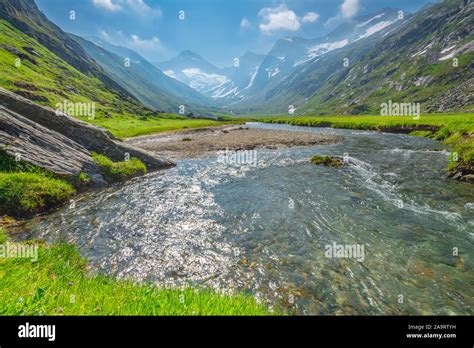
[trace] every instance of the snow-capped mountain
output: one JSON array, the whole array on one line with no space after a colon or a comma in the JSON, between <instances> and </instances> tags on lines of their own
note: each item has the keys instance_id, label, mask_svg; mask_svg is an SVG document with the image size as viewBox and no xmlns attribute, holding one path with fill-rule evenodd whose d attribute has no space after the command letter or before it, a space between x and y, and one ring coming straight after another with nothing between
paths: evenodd
<instances>
[{"instance_id":1,"label":"snow-capped mountain","mask_svg":"<svg viewBox=\"0 0 474 348\"><path fill-rule=\"evenodd\" d=\"M371 15L360 17L340 25L333 31L324 37L313 39L306 39L298 37L284 38L278 40L267 55L261 55L249 52L238 58L238 63L231 67L220 69L207 61L199 55L189 50L182 52L177 56L168 61L153 64L167 75L180 81L200 92L205 96L213 99L218 105L225 106L242 105L275 86L289 76L300 66L309 63L330 52L340 49L360 40L365 39L377 33L391 30L399 20L399 10L387 8Z\"/></svg>"},{"instance_id":2,"label":"snow-capped mountain","mask_svg":"<svg viewBox=\"0 0 474 348\"><path fill-rule=\"evenodd\" d=\"M167 75L187 84L204 95L224 104L234 100L239 99L239 92L247 87L255 74L258 67L264 56L256 54L251 52L247 52L235 62L234 66L221 69L215 66L194 52L187 50L182 52L177 56L168 61L154 63L154 65L160 69Z\"/></svg>"},{"instance_id":3,"label":"snow-capped mountain","mask_svg":"<svg viewBox=\"0 0 474 348\"><path fill-rule=\"evenodd\" d=\"M399 11L395 9L391 9L387 8L371 15L360 17L339 26L325 37L314 39L306 39L298 37L284 38L277 41L271 50L263 60L254 78L252 87L241 93L242 101L252 97L261 92L275 86L284 79L290 75L295 68L303 64L316 60L320 57L332 51L340 49L360 40L364 39L389 28L399 21Z\"/></svg>"}]
</instances>

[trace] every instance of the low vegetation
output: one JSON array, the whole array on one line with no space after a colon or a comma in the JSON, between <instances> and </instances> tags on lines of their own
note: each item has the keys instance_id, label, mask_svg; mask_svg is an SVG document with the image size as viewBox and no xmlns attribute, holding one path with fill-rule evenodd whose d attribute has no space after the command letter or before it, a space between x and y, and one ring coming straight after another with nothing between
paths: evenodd
<instances>
[{"instance_id":1,"label":"low vegetation","mask_svg":"<svg viewBox=\"0 0 474 348\"><path fill-rule=\"evenodd\" d=\"M68 201L76 191L71 184L63 180L56 178L50 173L43 169L29 164L22 161L17 161L12 157L7 155L4 151L0 150L0 216L6 214L19 217L25 217L52 209Z\"/></svg>"},{"instance_id":2,"label":"low vegetation","mask_svg":"<svg viewBox=\"0 0 474 348\"><path fill-rule=\"evenodd\" d=\"M310 160L312 164L318 165L322 165L332 167L340 167L344 165L344 163L342 159L337 157L323 156L315 155Z\"/></svg>"},{"instance_id":3,"label":"low vegetation","mask_svg":"<svg viewBox=\"0 0 474 348\"><path fill-rule=\"evenodd\" d=\"M146 174L147 169L144 163L139 159L133 157L126 161L114 162L106 156L97 154L98 153L91 153L94 160L100 168L103 174L108 182L115 182L124 181L131 178L142 175Z\"/></svg>"},{"instance_id":4,"label":"low vegetation","mask_svg":"<svg viewBox=\"0 0 474 348\"><path fill-rule=\"evenodd\" d=\"M167 114L162 117L150 117L146 118L128 117L102 118L91 121L87 120L87 121L99 126L106 128L119 138L126 138L163 132L178 130L216 126L221 126L231 124L242 124L246 122L244 120L236 119L221 121L205 119L171 118L177 115L169 115Z\"/></svg>"},{"instance_id":5,"label":"low vegetation","mask_svg":"<svg viewBox=\"0 0 474 348\"><path fill-rule=\"evenodd\" d=\"M211 290L199 290L190 288L180 289L163 289L150 284L137 284L130 281L116 280L111 277L93 274L89 271L86 263L73 246L64 244L48 246L38 242L38 260L34 262L29 258L0 258L0 315L169 315L267 315L271 314L265 306L258 304L253 297L240 294L226 296L218 294ZM7 238L4 232L0 228L0 243L6 242ZM35 245L36 241L29 241L28 245Z\"/></svg>"},{"instance_id":6,"label":"low vegetation","mask_svg":"<svg viewBox=\"0 0 474 348\"><path fill-rule=\"evenodd\" d=\"M474 114L431 114L415 119L410 116L328 116L265 118L259 121L270 123L287 124L298 126L322 127L373 130L404 133L412 135L428 137L442 141L452 148L451 163L447 169L453 173L461 173L464 175L469 175L474 174Z\"/></svg>"},{"instance_id":7,"label":"low vegetation","mask_svg":"<svg viewBox=\"0 0 474 348\"><path fill-rule=\"evenodd\" d=\"M39 174L31 173L0 173L0 212L18 216L25 215L29 215L51 209L69 200L75 192L74 188L68 183L60 180L43 176Z\"/></svg>"}]
</instances>

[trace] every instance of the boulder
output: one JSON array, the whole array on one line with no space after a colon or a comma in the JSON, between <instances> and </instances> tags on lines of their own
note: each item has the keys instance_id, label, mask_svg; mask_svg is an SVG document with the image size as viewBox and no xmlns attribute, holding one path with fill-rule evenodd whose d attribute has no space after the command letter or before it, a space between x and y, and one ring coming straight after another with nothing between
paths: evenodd
<instances>
[{"instance_id":1,"label":"boulder","mask_svg":"<svg viewBox=\"0 0 474 348\"><path fill-rule=\"evenodd\" d=\"M149 170L155 170L169 167L174 165L174 163L164 158L159 158L152 154L123 143L108 131L104 129L90 124L74 118L66 114L57 112L51 108L38 105L27 99L19 95L2 88L0 88L0 105L48 129L63 135L89 151L93 151L107 156L114 161L123 161L128 153L130 157L137 157L146 165Z\"/></svg>"},{"instance_id":2,"label":"boulder","mask_svg":"<svg viewBox=\"0 0 474 348\"><path fill-rule=\"evenodd\" d=\"M40 125L0 105L0 145L7 154L15 157L23 161L46 169L62 177L69 178L77 178L82 171L89 176L93 182L100 184L105 183L98 167L93 160L89 151L79 144L72 140L58 133Z\"/></svg>"}]
</instances>

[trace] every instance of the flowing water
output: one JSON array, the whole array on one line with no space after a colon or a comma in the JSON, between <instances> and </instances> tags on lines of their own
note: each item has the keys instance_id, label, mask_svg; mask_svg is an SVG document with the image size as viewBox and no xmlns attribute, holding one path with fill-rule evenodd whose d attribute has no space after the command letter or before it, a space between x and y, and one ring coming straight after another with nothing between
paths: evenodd
<instances>
[{"instance_id":1,"label":"flowing water","mask_svg":"<svg viewBox=\"0 0 474 348\"><path fill-rule=\"evenodd\" d=\"M342 135L346 139L338 144L274 150L257 149L257 165L230 165L215 158L181 161L175 168L132 180L126 184L83 195L73 208L66 208L30 224L30 234L52 242L60 240L75 243L84 257L101 272L119 277L152 282L165 286L202 285L226 292L239 291L252 294L266 304L286 308L293 313L325 315L340 314L474 314L474 185L444 178L449 154L442 144L428 139L395 134L273 125L248 124L255 127ZM315 154L346 156L348 165L340 169L312 165L308 159ZM329 257L326 251L335 244L361 247L364 252L356 257Z\"/></svg>"}]
</instances>

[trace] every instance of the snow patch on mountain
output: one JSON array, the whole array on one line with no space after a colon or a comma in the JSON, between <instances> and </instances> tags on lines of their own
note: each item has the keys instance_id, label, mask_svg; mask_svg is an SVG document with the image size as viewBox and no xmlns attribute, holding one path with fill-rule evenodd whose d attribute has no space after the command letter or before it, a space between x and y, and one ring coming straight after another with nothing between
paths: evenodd
<instances>
[{"instance_id":1,"label":"snow patch on mountain","mask_svg":"<svg viewBox=\"0 0 474 348\"><path fill-rule=\"evenodd\" d=\"M212 94L212 98L224 98L233 94L237 94L235 93L239 90L238 89L237 87L227 90L227 87L223 87L225 88L220 88L213 92L215 93Z\"/></svg>"},{"instance_id":2,"label":"snow patch on mountain","mask_svg":"<svg viewBox=\"0 0 474 348\"><path fill-rule=\"evenodd\" d=\"M446 53L450 51L456 47L456 45L454 45L452 46L442 50L441 53L442 54Z\"/></svg>"},{"instance_id":3,"label":"snow patch on mountain","mask_svg":"<svg viewBox=\"0 0 474 348\"><path fill-rule=\"evenodd\" d=\"M185 76L191 80L189 86L199 91L204 92L212 90L221 86L229 81L227 77L223 75L215 74L209 74L202 71L198 68L191 68L187 69L183 69L182 72Z\"/></svg>"},{"instance_id":4,"label":"snow patch on mountain","mask_svg":"<svg viewBox=\"0 0 474 348\"><path fill-rule=\"evenodd\" d=\"M397 21L382 21L368 28L364 34L360 35L358 39L355 41L366 38L384 29L392 24Z\"/></svg>"},{"instance_id":5,"label":"snow patch on mountain","mask_svg":"<svg viewBox=\"0 0 474 348\"><path fill-rule=\"evenodd\" d=\"M260 65L259 67L258 65L255 69L254 73L252 74L249 84L243 89L247 89L253 86L253 84L259 70Z\"/></svg>"},{"instance_id":6,"label":"snow patch on mountain","mask_svg":"<svg viewBox=\"0 0 474 348\"><path fill-rule=\"evenodd\" d=\"M163 71L164 74L170 77L177 79L174 71L170 69L170 70Z\"/></svg>"},{"instance_id":7,"label":"snow patch on mountain","mask_svg":"<svg viewBox=\"0 0 474 348\"><path fill-rule=\"evenodd\" d=\"M268 78L270 78L274 76L275 76L280 73L280 71L278 67L274 69L266 69L266 70L268 74Z\"/></svg>"},{"instance_id":8,"label":"snow patch on mountain","mask_svg":"<svg viewBox=\"0 0 474 348\"><path fill-rule=\"evenodd\" d=\"M373 21L377 19L382 18L385 14L386 13L382 13L378 15L377 15L365 22L358 24L357 23L357 27L363 27Z\"/></svg>"},{"instance_id":9,"label":"snow patch on mountain","mask_svg":"<svg viewBox=\"0 0 474 348\"><path fill-rule=\"evenodd\" d=\"M294 65L295 66L305 63L317 57L327 53L334 50L342 48L349 44L349 40L345 39L343 40L334 42L324 43L313 46L308 49L308 54L304 57L296 62Z\"/></svg>"}]
</instances>

